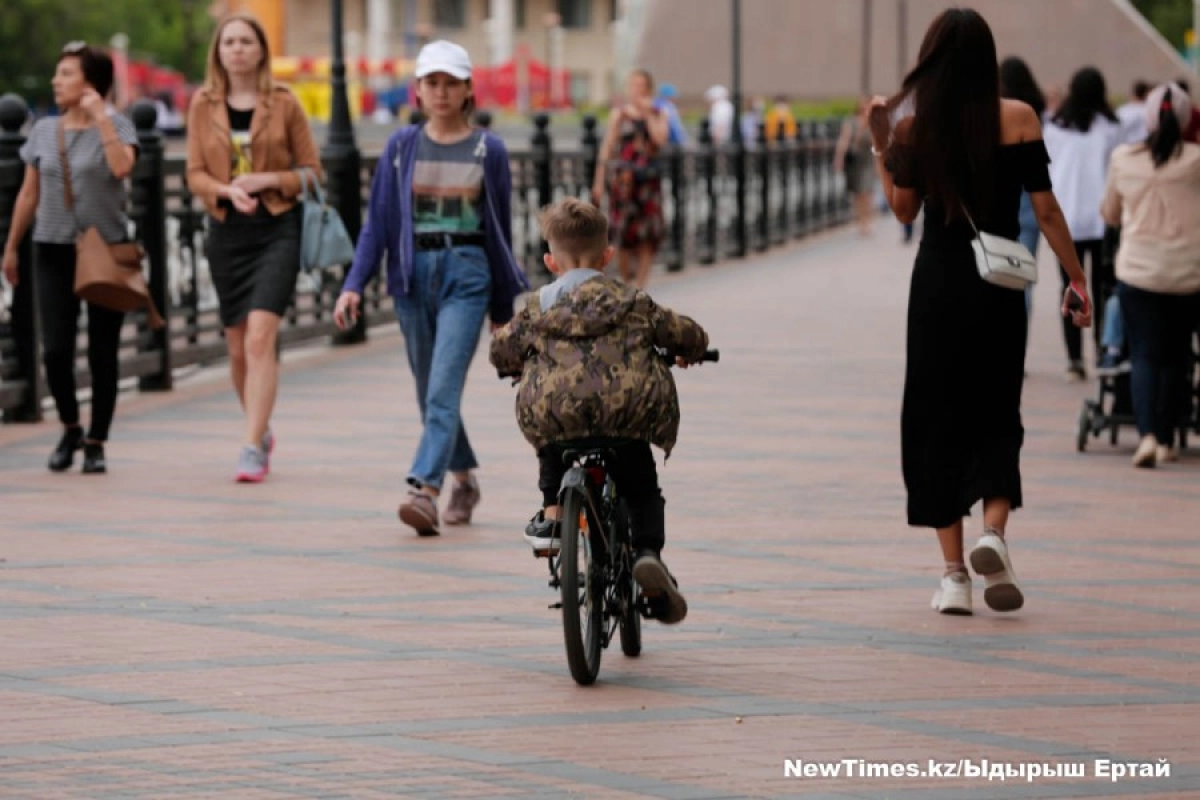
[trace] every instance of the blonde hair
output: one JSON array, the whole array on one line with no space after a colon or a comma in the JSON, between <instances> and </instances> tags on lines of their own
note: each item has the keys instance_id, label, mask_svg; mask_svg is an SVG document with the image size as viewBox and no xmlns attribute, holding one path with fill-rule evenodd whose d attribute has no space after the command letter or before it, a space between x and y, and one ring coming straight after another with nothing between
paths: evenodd
<instances>
[{"instance_id":1,"label":"blonde hair","mask_svg":"<svg viewBox=\"0 0 1200 800\"><path fill-rule=\"evenodd\" d=\"M258 89L260 93L270 92L274 85L270 68L271 59L270 50L265 30L255 15L243 12L234 12L224 16L214 31L209 50L204 84L204 88L212 93L223 95L228 94L229 84L228 74L220 61L219 51L221 38L226 27L233 22L243 22L254 32L262 51L261 60L258 66Z\"/></svg>"},{"instance_id":2,"label":"blonde hair","mask_svg":"<svg viewBox=\"0 0 1200 800\"><path fill-rule=\"evenodd\" d=\"M564 255L577 261L598 257L608 245L609 226L605 215L594 205L575 198L568 198L544 208L539 215L539 223L543 235L555 255Z\"/></svg>"}]
</instances>

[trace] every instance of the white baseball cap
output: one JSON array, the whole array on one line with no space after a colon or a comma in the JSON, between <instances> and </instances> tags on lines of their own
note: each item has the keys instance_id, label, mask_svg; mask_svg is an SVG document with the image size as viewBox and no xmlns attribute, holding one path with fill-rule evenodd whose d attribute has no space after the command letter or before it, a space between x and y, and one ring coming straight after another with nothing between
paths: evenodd
<instances>
[{"instance_id":1,"label":"white baseball cap","mask_svg":"<svg viewBox=\"0 0 1200 800\"><path fill-rule=\"evenodd\" d=\"M471 78L472 68L468 53L463 47L445 40L436 40L425 45L420 51L416 60L415 77L419 79L438 72L446 73L460 80L467 80Z\"/></svg>"}]
</instances>

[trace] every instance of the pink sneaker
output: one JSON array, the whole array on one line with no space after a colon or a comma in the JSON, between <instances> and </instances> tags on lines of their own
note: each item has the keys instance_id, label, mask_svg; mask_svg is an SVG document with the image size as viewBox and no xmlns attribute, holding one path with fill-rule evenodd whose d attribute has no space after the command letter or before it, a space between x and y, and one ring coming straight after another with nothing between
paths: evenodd
<instances>
[{"instance_id":1,"label":"pink sneaker","mask_svg":"<svg viewBox=\"0 0 1200 800\"><path fill-rule=\"evenodd\" d=\"M240 452L235 477L235 482L242 483L261 483L267 475L268 469L268 458L265 452L259 448L251 445L245 445Z\"/></svg>"}]
</instances>

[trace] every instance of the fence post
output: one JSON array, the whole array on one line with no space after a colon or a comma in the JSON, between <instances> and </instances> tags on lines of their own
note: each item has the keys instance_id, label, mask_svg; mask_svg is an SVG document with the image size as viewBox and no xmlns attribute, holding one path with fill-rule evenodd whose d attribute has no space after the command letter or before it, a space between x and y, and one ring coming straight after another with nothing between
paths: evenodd
<instances>
[{"instance_id":1,"label":"fence post","mask_svg":"<svg viewBox=\"0 0 1200 800\"><path fill-rule=\"evenodd\" d=\"M361 154L351 130L335 137L331 135L322 150L321 158L327 181L326 201L340 216L351 239L356 243L362 226L362 197ZM354 326L347 330L332 334L331 343L336 346L363 343L367 338L365 297L364 302ZM343 270L342 281L351 268L347 264ZM381 165L376 168L385 168L389 165Z\"/></svg>"},{"instance_id":2,"label":"fence post","mask_svg":"<svg viewBox=\"0 0 1200 800\"><path fill-rule=\"evenodd\" d=\"M550 119L546 113L537 113L533 119L535 129L531 141L534 181L538 199L538 208L543 208L553 202L552 162L553 150L549 129ZM540 246L539 269L544 277L551 277L545 267L543 256L550 251L546 242L539 234Z\"/></svg>"},{"instance_id":3,"label":"fence post","mask_svg":"<svg viewBox=\"0 0 1200 800\"><path fill-rule=\"evenodd\" d=\"M18 247L18 284L12 292L11 325L17 365L16 377L26 384L20 403L16 408L2 412L4 422L40 422L42 418L38 359L40 350L36 312L32 243L31 231L28 231ZM18 152L26 139L19 132L28 117L28 109L23 99L13 93L0 97L0 242L7 244L15 203L23 183L25 167Z\"/></svg>"},{"instance_id":4,"label":"fence post","mask_svg":"<svg viewBox=\"0 0 1200 800\"><path fill-rule=\"evenodd\" d=\"M684 177L684 155L682 145L668 145L667 153L669 174L671 184L673 215L671 222L670 233L673 249L673 257L667 264L668 271L675 272L682 270L686 264L686 203L687 195Z\"/></svg>"},{"instance_id":5,"label":"fence post","mask_svg":"<svg viewBox=\"0 0 1200 800\"><path fill-rule=\"evenodd\" d=\"M139 378L139 391L167 391L173 388L172 361L170 343L170 298L168 289L166 211L162 137L156 127L157 108L150 101L140 100L130 110L137 133L139 153L132 175L132 205L139 239L146 253L150 267L148 285L151 298L167 324L160 330L149 329L144 321L139 321L138 352L159 352L160 358L158 372Z\"/></svg>"},{"instance_id":6,"label":"fence post","mask_svg":"<svg viewBox=\"0 0 1200 800\"><path fill-rule=\"evenodd\" d=\"M591 189L594 183L600 143L597 134L597 120L595 116L589 114L583 116L582 121L583 132L581 138L584 192L587 199L591 200Z\"/></svg>"},{"instance_id":7,"label":"fence post","mask_svg":"<svg viewBox=\"0 0 1200 800\"><path fill-rule=\"evenodd\" d=\"M808 234L808 206L809 196L808 173L808 123L800 122L797 126L794 146L795 150L797 192L794 234L796 238L800 238Z\"/></svg>"},{"instance_id":8,"label":"fence post","mask_svg":"<svg viewBox=\"0 0 1200 800\"><path fill-rule=\"evenodd\" d=\"M701 177L707 197L707 216L704 227L704 246L699 261L704 264L711 264L719 260L717 237L719 217L718 189L715 177L715 156L710 121L706 118L701 120L698 140Z\"/></svg>"},{"instance_id":9,"label":"fence post","mask_svg":"<svg viewBox=\"0 0 1200 800\"><path fill-rule=\"evenodd\" d=\"M823 132L824 156L828 173L828 227L835 227L841 222L842 214L842 208L841 197L838 191L838 177L834 162L838 127L836 122L831 119L825 121L822 127Z\"/></svg>"},{"instance_id":10,"label":"fence post","mask_svg":"<svg viewBox=\"0 0 1200 800\"><path fill-rule=\"evenodd\" d=\"M759 237L758 248L761 252L769 249L771 242L771 228L770 195L773 147L768 147L765 122L760 121L757 126L756 138L760 157L760 202L758 226Z\"/></svg>"}]
</instances>

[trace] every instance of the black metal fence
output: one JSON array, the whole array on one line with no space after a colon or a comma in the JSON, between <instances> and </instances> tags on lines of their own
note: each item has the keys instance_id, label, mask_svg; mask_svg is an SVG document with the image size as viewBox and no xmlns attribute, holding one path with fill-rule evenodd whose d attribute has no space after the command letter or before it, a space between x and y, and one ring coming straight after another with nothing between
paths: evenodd
<instances>
[{"instance_id":1,"label":"black metal fence","mask_svg":"<svg viewBox=\"0 0 1200 800\"><path fill-rule=\"evenodd\" d=\"M847 221L850 211L843 183L832 167L840 120L801 123L795 140L768 144L762 135L744 151L745 221L737 219L737 152L732 148L714 148L704 124L695 148L671 148L662 156L664 208L668 235L658 259L674 272L694 263L710 264L745 253L766 250ZM177 370L224 359L225 350L215 296L204 255L205 214L201 203L186 190L183 159L165 156L152 105L138 103L130 113L138 132L140 155L130 184L131 233L145 246L148 283L168 326L151 331L143 313L129 314L122 340L121 375L145 390L170 390ZM536 223L537 211L545 204L567 196L587 197L593 181L599 143L596 119L585 117L581 148L567 152L555 150L548 117L538 115L528 151L510 148L513 194L514 251L535 286L548 278L541 263L542 246ZM45 388L39 367L40 353L35 297L37 277L29 236L20 245L20 279L17 288L0 300L0 409L6 422L41 420ZM368 327L395 321L382 276L368 288L360 330L346 334L336 332L331 312L341 285L342 269L302 276L280 332L281 348L330 335L335 343L361 342ZM18 156L28 112L19 97L0 97L0 242L7 240L14 205L25 169ZM333 160L326 152L329 203L340 210L352 235L357 233L378 156ZM81 389L90 385L87 363L81 354L77 367ZM345 164L359 175L339 175ZM486 127L491 120L484 112L478 121ZM343 186L360 197L343 197Z\"/></svg>"}]
</instances>

